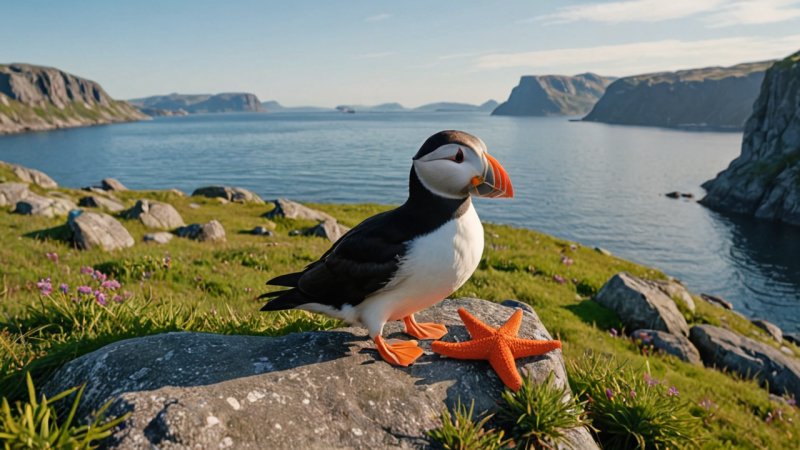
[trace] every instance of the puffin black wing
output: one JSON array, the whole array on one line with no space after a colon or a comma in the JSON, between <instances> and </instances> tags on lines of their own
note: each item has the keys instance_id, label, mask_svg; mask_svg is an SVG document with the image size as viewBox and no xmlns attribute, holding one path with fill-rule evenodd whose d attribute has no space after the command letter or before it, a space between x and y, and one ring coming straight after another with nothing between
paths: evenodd
<instances>
[{"instance_id":1,"label":"puffin black wing","mask_svg":"<svg viewBox=\"0 0 800 450\"><path fill-rule=\"evenodd\" d=\"M406 250L406 244L412 237L409 233L411 227L404 227L403 213L402 208L372 216L341 237L319 260L306 267L303 271L279 276L267 282L268 285L286 286L292 289L264 294L259 298L276 297L263 307L261 311L271 311L289 309L308 303L315 303L341 308L343 304L357 305L367 297L387 284L397 272L400 261Z\"/></svg>"}]
</instances>

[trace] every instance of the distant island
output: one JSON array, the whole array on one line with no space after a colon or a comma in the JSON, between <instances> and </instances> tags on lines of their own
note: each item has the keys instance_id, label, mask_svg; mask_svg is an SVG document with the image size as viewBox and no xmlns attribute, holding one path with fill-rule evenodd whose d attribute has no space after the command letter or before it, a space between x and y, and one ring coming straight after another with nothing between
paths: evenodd
<instances>
[{"instance_id":1,"label":"distant island","mask_svg":"<svg viewBox=\"0 0 800 450\"><path fill-rule=\"evenodd\" d=\"M508 99L492 111L492 115L517 116L538 116L581 115L586 114L603 94L608 86L615 78L601 76L593 73L585 73L573 76L553 75L530 75L522 76L519 83L512 91Z\"/></svg>"},{"instance_id":2,"label":"distant island","mask_svg":"<svg viewBox=\"0 0 800 450\"><path fill-rule=\"evenodd\" d=\"M142 120L148 117L127 102L112 99L98 83L65 72L55 68L26 64L15 63L11 64L0 64L0 134L35 131Z\"/></svg>"},{"instance_id":3,"label":"distant island","mask_svg":"<svg viewBox=\"0 0 800 450\"><path fill-rule=\"evenodd\" d=\"M379 112L487 112L491 112L497 105L496 100L489 100L479 105L466 103L452 102L436 102L422 105L415 108L407 108L399 103L394 102L375 105L340 105L335 108L340 111L347 110L351 110L355 112L368 112L372 113Z\"/></svg>"},{"instance_id":4,"label":"distant island","mask_svg":"<svg viewBox=\"0 0 800 450\"><path fill-rule=\"evenodd\" d=\"M176 114L163 113L173 111L184 111L189 114L204 113L251 112L265 112L261 102L255 94L249 93L190 94L183 94L173 93L166 95L159 95L129 100L129 103L140 108L144 111L148 111L158 115L181 115L180 113Z\"/></svg>"},{"instance_id":5,"label":"distant island","mask_svg":"<svg viewBox=\"0 0 800 450\"><path fill-rule=\"evenodd\" d=\"M701 203L715 210L747 215L796 225L800 225L800 51L772 65L767 71L751 116L746 123L740 156L733 161L728 168L702 186L708 191Z\"/></svg>"},{"instance_id":6,"label":"distant island","mask_svg":"<svg viewBox=\"0 0 800 450\"><path fill-rule=\"evenodd\" d=\"M774 61L741 64L730 67L714 67L639 75L621 78L610 84L591 112L582 120L615 124L707 129L719 129L740 130L752 111L753 103L758 95L765 71Z\"/></svg>"}]
</instances>

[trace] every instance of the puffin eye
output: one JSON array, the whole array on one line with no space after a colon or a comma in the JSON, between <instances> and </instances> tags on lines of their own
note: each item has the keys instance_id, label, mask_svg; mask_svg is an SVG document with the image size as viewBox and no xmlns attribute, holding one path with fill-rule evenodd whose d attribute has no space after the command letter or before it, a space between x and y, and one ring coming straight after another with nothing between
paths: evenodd
<instances>
[{"instance_id":1,"label":"puffin eye","mask_svg":"<svg viewBox=\"0 0 800 450\"><path fill-rule=\"evenodd\" d=\"M461 163L464 161L464 156L463 152L461 148L459 148L458 151L454 157L453 156L453 161L460 164Z\"/></svg>"}]
</instances>

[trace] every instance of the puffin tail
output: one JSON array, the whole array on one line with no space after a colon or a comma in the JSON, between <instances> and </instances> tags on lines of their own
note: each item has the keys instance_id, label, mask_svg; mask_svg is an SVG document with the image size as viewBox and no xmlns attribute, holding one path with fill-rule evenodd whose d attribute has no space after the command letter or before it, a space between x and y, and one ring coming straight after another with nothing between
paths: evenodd
<instances>
[{"instance_id":1,"label":"puffin tail","mask_svg":"<svg viewBox=\"0 0 800 450\"><path fill-rule=\"evenodd\" d=\"M259 299L275 297L263 306L259 311L276 311L296 308L296 307L310 302L310 300L297 289L293 288L288 290L265 293L258 297Z\"/></svg>"},{"instance_id":2,"label":"puffin tail","mask_svg":"<svg viewBox=\"0 0 800 450\"><path fill-rule=\"evenodd\" d=\"M299 280L303 273L301 272L296 272L283 275L276 277L266 282L267 285L279 286L292 287L297 287Z\"/></svg>"}]
</instances>

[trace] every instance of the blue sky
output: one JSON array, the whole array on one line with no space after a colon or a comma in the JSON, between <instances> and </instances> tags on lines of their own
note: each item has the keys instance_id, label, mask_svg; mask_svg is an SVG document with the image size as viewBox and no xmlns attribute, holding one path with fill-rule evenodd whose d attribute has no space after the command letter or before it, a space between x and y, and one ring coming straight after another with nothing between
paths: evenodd
<instances>
[{"instance_id":1,"label":"blue sky","mask_svg":"<svg viewBox=\"0 0 800 450\"><path fill-rule=\"evenodd\" d=\"M195 93L246 91L255 93L263 100L275 99L286 105L374 104L396 100L409 107L440 100L479 103L491 98L503 101L522 74L573 74L589 71L616 76L777 58L800 49L800 0L634 0L612 1L316 1L43 1L5 1L0 29L0 62L26 62L53 66L100 82L114 98L129 98L174 92Z\"/></svg>"}]
</instances>

